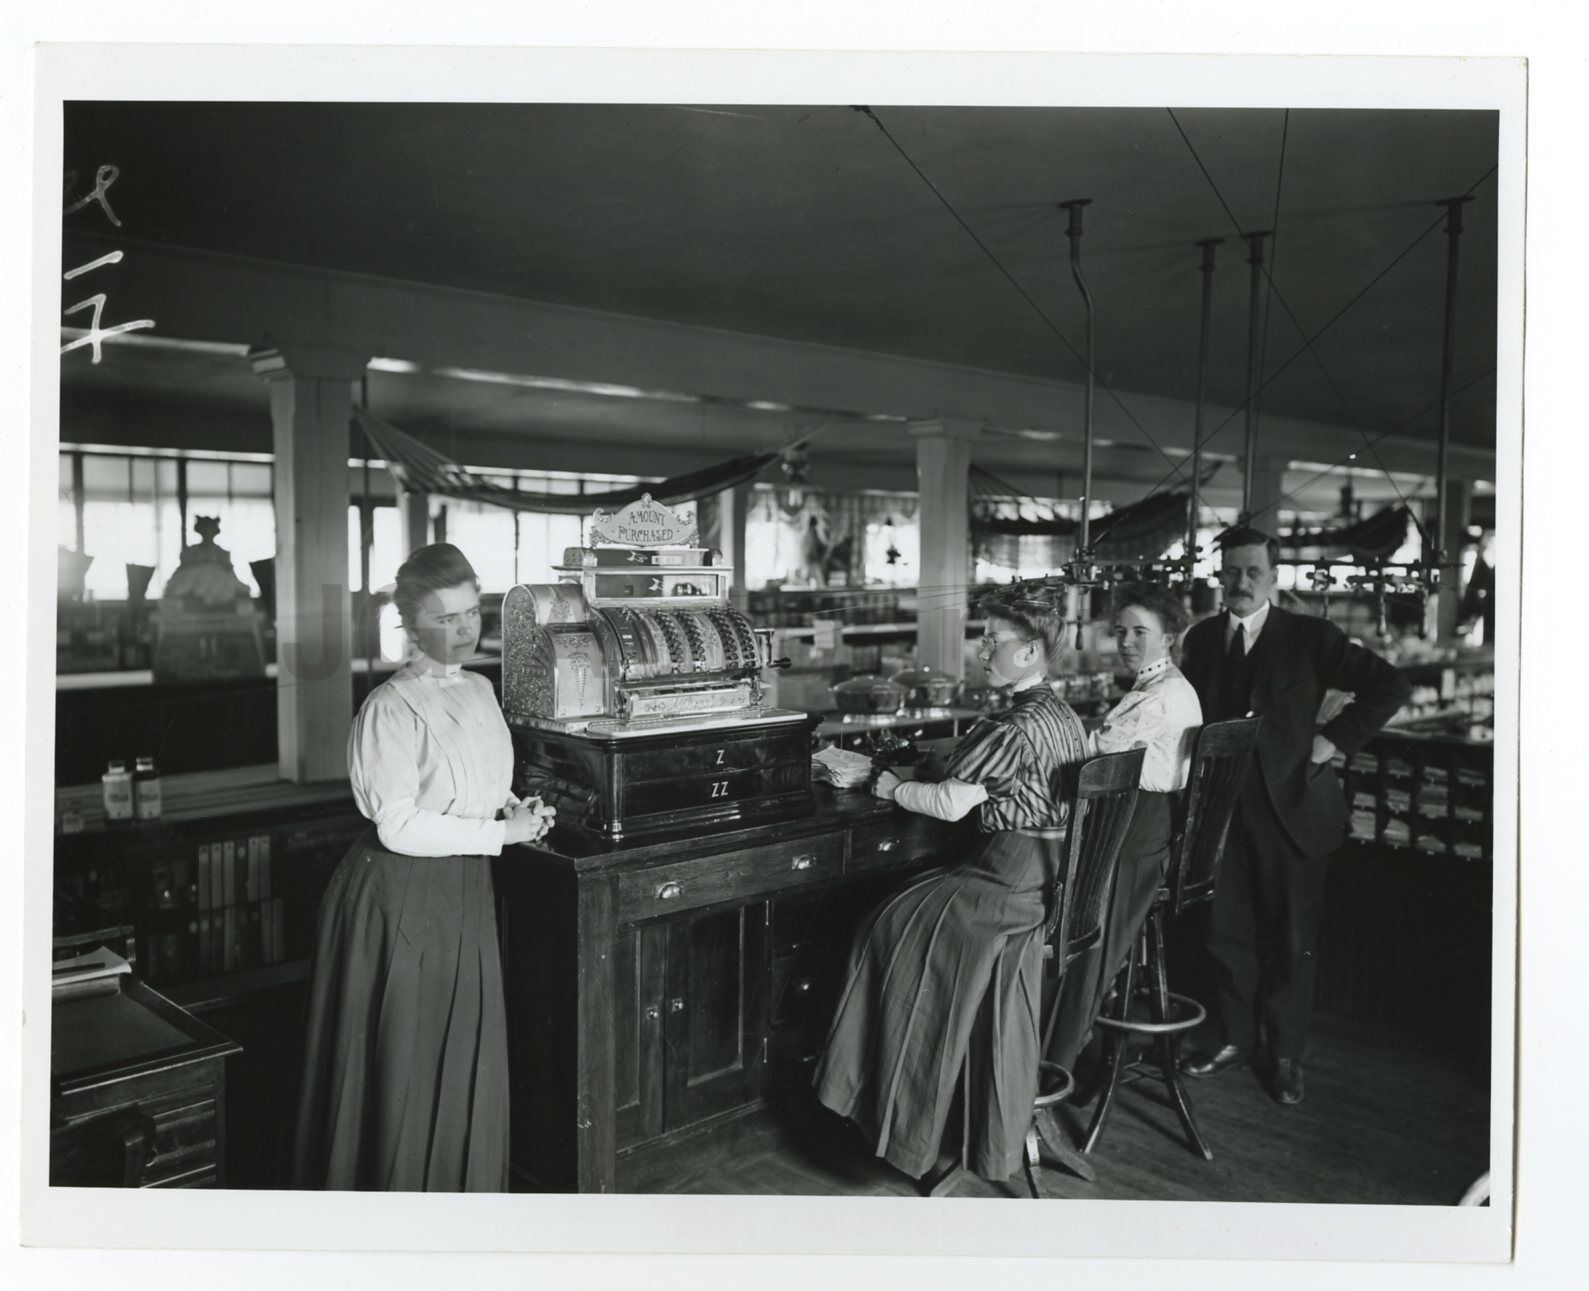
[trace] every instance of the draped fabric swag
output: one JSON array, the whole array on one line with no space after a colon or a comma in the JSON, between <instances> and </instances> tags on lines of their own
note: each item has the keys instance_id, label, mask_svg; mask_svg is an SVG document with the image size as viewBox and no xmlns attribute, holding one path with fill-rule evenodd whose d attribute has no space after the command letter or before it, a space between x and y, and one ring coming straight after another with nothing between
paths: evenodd
<instances>
[{"instance_id":1,"label":"draped fabric swag","mask_svg":"<svg viewBox=\"0 0 1589 1291\"><path fill-rule=\"evenodd\" d=\"M710 495L749 481L778 459L789 446L733 458L702 469L658 481L646 482L603 493L561 494L518 491L504 487L460 465L367 410L354 409L354 418L402 489L498 505L515 510L543 513L588 514L594 509L614 510L649 494L655 500L672 505Z\"/></svg>"}]
</instances>

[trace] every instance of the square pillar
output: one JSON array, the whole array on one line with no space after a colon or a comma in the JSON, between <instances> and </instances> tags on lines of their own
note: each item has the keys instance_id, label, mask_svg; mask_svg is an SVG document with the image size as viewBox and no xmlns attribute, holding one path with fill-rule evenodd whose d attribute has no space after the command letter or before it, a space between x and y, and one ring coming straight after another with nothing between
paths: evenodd
<instances>
[{"instance_id":1,"label":"square pillar","mask_svg":"<svg viewBox=\"0 0 1589 1291\"><path fill-rule=\"evenodd\" d=\"M430 543L429 493L421 491L402 490L399 500L400 526L400 539L404 559L415 550Z\"/></svg>"},{"instance_id":2,"label":"square pillar","mask_svg":"<svg viewBox=\"0 0 1589 1291\"><path fill-rule=\"evenodd\" d=\"M1253 465L1250 510L1254 526L1272 535L1277 534L1281 521L1279 510L1281 500L1285 495L1284 476L1287 465L1287 459L1270 456L1258 458Z\"/></svg>"},{"instance_id":3,"label":"square pillar","mask_svg":"<svg viewBox=\"0 0 1589 1291\"><path fill-rule=\"evenodd\" d=\"M1468 480L1448 478L1444 496L1439 499L1439 537L1443 563L1458 567L1441 569L1440 575L1435 639L1444 645L1455 642L1463 589L1460 563L1471 513L1472 483Z\"/></svg>"},{"instance_id":4,"label":"square pillar","mask_svg":"<svg viewBox=\"0 0 1589 1291\"><path fill-rule=\"evenodd\" d=\"M730 602L743 613L748 610L748 589L746 571L746 531L752 491L751 484L745 483L696 500L701 545L721 552L724 562L732 568Z\"/></svg>"},{"instance_id":5,"label":"square pillar","mask_svg":"<svg viewBox=\"0 0 1589 1291\"><path fill-rule=\"evenodd\" d=\"M363 374L368 356L330 347L285 345L250 354L255 373L269 384L273 430L275 511L277 536L276 587L278 762L281 778L298 783L346 778L346 741L353 716L351 670L353 629L348 572L348 467L354 382Z\"/></svg>"},{"instance_id":6,"label":"square pillar","mask_svg":"<svg viewBox=\"0 0 1589 1291\"><path fill-rule=\"evenodd\" d=\"M915 438L919 497L920 575L917 596L917 665L938 669L956 678L963 677L967 593L973 571L969 527L969 472L972 442L980 431L976 423L946 419L914 424L910 429Z\"/></svg>"}]
</instances>

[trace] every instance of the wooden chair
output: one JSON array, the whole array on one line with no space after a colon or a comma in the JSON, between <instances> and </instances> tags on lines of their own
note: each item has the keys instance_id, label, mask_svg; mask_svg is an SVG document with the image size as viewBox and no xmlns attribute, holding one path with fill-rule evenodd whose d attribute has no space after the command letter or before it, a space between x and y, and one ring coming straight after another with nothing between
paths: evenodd
<instances>
[{"instance_id":1,"label":"wooden chair","mask_svg":"<svg viewBox=\"0 0 1589 1291\"><path fill-rule=\"evenodd\" d=\"M1061 864L1050 895L1044 931L1045 995L1050 998L1040 1052L1047 1051L1057 1017L1060 986L1068 964L1102 940L1119 853L1134 806L1145 750L1097 756L1062 769L1054 794L1070 803ZM1096 1176L1092 1166L1076 1150L1052 1121L1052 1108L1067 1099L1076 1085L1070 1072L1058 1064L1040 1060L1039 1090L1035 1099L1033 1121L1026 1136L1024 1171L1033 1198L1041 1195L1037 1177L1042 1151L1090 1181ZM960 1079L962 1114L959 1159L946 1170L923 1181L926 1195L941 1196L952 1190L968 1166L970 1122L968 1064L962 1066Z\"/></svg>"},{"instance_id":2,"label":"wooden chair","mask_svg":"<svg viewBox=\"0 0 1589 1291\"><path fill-rule=\"evenodd\" d=\"M1178 918L1190 906L1212 899L1229 825L1253 755L1261 718L1253 717L1204 725L1196 736L1181 826L1174 840L1165 884L1160 888L1134 953L1117 978L1114 1015L1095 1019L1108 1036L1108 1074L1081 1151L1089 1154L1098 1142L1120 1086L1147 1074L1126 1058L1134 1040L1152 1040L1157 1049L1159 1070L1192 1149L1211 1161L1213 1153L1196 1126L1178 1067L1180 1036L1202 1023L1207 1013L1195 999L1169 991L1163 931L1165 911ZM1139 995L1147 997L1148 1017L1133 1016L1132 1003ZM1138 987L1133 980L1139 959L1150 981Z\"/></svg>"},{"instance_id":3,"label":"wooden chair","mask_svg":"<svg viewBox=\"0 0 1589 1291\"><path fill-rule=\"evenodd\" d=\"M1058 1016L1064 977L1070 965L1083 954L1100 946L1112 901L1119 854L1134 810L1145 749L1096 756L1081 764L1069 816L1063 866L1050 900L1044 953L1050 980L1046 990L1049 999L1040 1052L1048 1053ZM1053 1117L1053 1109L1071 1096L1076 1087L1073 1074L1060 1064L1042 1058L1032 1123L1027 1133L1024 1165L1028 1186L1034 1198L1041 1196L1037 1174L1044 1148L1050 1157L1090 1182L1096 1175L1090 1163L1075 1149Z\"/></svg>"}]
</instances>

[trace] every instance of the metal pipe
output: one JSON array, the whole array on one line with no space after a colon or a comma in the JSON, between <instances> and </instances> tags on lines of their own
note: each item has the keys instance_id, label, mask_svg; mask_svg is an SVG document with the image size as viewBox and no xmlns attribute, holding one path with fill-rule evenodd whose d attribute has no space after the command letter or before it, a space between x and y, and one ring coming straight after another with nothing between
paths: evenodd
<instances>
[{"instance_id":1,"label":"metal pipe","mask_svg":"<svg viewBox=\"0 0 1589 1291\"><path fill-rule=\"evenodd\" d=\"M1264 273L1264 240L1269 234L1269 230L1246 234L1249 247L1248 263L1251 267L1249 301L1249 326L1247 372L1247 395L1245 407L1245 442L1243 462L1242 523L1250 522L1253 510L1252 499L1257 437L1260 372L1261 302Z\"/></svg>"},{"instance_id":2,"label":"metal pipe","mask_svg":"<svg viewBox=\"0 0 1589 1291\"><path fill-rule=\"evenodd\" d=\"M1080 266L1080 239L1082 235L1082 210L1093 199L1073 199L1059 205L1070 213L1066 236L1069 242L1069 261L1072 275L1080 291L1086 309L1084 435L1082 472L1083 484L1076 556L1083 559L1090 554L1090 512L1094 435L1095 373L1095 305Z\"/></svg>"},{"instance_id":3,"label":"metal pipe","mask_svg":"<svg viewBox=\"0 0 1589 1291\"><path fill-rule=\"evenodd\" d=\"M1190 493L1186 545L1184 556L1187 581L1192 580L1196 557L1196 535L1200 506L1200 490L1207 353L1211 324L1213 275L1215 268L1215 249L1224 238L1202 240L1195 244L1203 251L1199 270L1203 274L1197 366Z\"/></svg>"},{"instance_id":4,"label":"metal pipe","mask_svg":"<svg viewBox=\"0 0 1589 1291\"><path fill-rule=\"evenodd\" d=\"M1449 213L1445 230L1448 238L1446 284L1441 363L1436 481L1437 505L1441 513L1440 529L1447 529L1447 519L1444 513L1447 506L1448 461L1450 437L1450 391L1454 361L1456 295L1460 236L1463 230L1462 205L1474 199L1470 196L1442 199ZM1435 564L1443 564L1446 558L1441 533L1435 535Z\"/></svg>"}]
</instances>

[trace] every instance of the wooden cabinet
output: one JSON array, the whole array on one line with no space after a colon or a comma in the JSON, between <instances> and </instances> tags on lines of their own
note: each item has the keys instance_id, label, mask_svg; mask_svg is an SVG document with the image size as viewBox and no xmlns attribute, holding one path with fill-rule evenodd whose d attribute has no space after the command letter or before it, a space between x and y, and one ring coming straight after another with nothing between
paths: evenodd
<instances>
[{"instance_id":1,"label":"wooden cabinet","mask_svg":"<svg viewBox=\"0 0 1589 1291\"><path fill-rule=\"evenodd\" d=\"M57 1186L216 1187L225 1179L225 1061L241 1048L134 979L122 991L62 1001L52 1009L52 1119L50 1183Z\"/></svg>"},{"instance_id":2,"label":"wooden cabinet","mask_svg":"<svg viewBox=\"0 0 1589 1291\"><path fill-rule=\"evenodd\" d=\"M612 1191L621 1184L620 1160L634 1164L808 1085L857 923L904 874L956 849L962 828L906 814L862 795L834 793L822 787L816 814L806 819L671 842L629 846L551 837L558 848L511 848L496 870L507 994L512 1084L512 1160L519 1182L557 1190Z\"/></svg>"}]
</instances>

